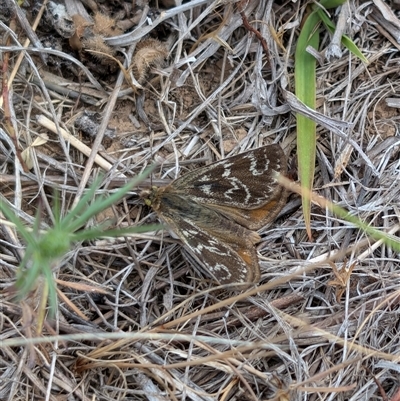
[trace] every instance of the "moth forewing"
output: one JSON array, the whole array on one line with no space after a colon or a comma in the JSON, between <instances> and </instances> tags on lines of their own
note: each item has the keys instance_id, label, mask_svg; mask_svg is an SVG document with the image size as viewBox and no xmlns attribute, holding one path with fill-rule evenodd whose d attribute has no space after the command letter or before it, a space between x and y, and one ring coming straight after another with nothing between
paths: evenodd
<instances>
[{"instance_id":1,"label":"moth forewing","mask_svg":"<svg viewBox=\"0 0 400 401\"><path fill-rule=\"evenodd\" d=\"M286 175L286 158L279 145L270 145L248 151L194 170L177 179L172 183L176 192L181 192L200 203L215 204L243 209L255 209L261 207L271 199L281 194L283 190L277 181L278 174Z\"/></svg>"},{"instance_id":2,"label":"moth forewing","mask_svg":"<svg viewBox=\"0 0 400 401\"><path fill-rule=\"evenodd\" d=\"M254 244L260 241L259 235L223 217L213 210L190 202L182 209L190 209L190 218L185 218L180 204L176 210L159 210L159 216L182 240L192 255L205 270L218 282L222 284L251 284L259 280L260 274L257 255Z\"/></svg>"}]
</instances>

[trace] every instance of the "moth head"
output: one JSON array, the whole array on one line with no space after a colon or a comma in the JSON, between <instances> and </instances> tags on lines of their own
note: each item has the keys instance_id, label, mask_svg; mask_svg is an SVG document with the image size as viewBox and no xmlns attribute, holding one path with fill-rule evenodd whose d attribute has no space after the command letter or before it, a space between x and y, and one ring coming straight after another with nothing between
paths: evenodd
<instances>
[{"instance_id":1,"label":"moth head","mask_svg":"<svg viewBox=\"0 0 400 401\"><path fill-rule=\"evenodd\" d=\"M151 188L143 190L139 195L141 199L143 199L144 203L148 206L152 207L153 209L157 209L160 203L159 196L160 189L156 186L152 186Z\"/></svg>"}]
</instances>

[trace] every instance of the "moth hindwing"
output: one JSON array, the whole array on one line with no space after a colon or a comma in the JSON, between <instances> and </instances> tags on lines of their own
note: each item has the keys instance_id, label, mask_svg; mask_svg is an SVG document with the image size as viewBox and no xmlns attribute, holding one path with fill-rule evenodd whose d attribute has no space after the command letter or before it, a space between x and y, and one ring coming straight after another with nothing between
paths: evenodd
<instances>
[{"instance_id":1,"label":"moth hindwing","mask_svg":"<svg viewBox=\"0 0 400 401\"><path fill-rule=\"evenodd\" d=\"M277 175L286 173L286 158L280 146L275 144L248 151L194 170L177 179L165 187L153 188L142 191L141 196L153 209L157 214L182 240L194 258L220 284L250 284L258 282L261 277L255 245L261 238L255 231L268 224L276 217L286 201L286 191L277 183Z\"/></svg>"}]
</instances>

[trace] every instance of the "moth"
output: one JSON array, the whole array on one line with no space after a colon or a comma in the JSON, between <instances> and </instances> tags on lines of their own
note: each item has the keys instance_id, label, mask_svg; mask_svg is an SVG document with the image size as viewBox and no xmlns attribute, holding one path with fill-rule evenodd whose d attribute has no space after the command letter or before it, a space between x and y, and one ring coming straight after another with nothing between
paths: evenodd
<instances>
[{"instance_id":1,"label":"moth","mask_svg":"<svg viewBox=\"0 0 400 401\"><path fill-rule=\"evenodd\" d=\"M260 281L260 271L255 245L262 239L256 231L270 223L279 213L286 201L286 190L278 184L277 178L279 174L286 174L286 158L281 146L274 144L254 149L194 170L175 180L165 187L152 187L141 192L140 196L147 205L151 206L158 216L182 241L199 265L220 284L240 284L242 288Z\"/></svg>"}]
</instances>

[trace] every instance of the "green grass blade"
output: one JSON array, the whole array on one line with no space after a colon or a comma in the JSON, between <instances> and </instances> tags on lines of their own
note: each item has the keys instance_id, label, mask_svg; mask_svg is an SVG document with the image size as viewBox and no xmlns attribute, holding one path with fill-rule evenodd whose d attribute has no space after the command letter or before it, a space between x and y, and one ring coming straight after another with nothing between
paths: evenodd
<instances>
[{"instance_id":1,"label":"green grass blade","mask_svg":"<svg viewBox=\"0 0 400 401\"><path fill-rule=\"evenodd\" d=\"M30 267L25 267L19 266L17 272L17 277L15 285L18 290L18 298L21 299L29 293L33 289L36 284L36 281L40 274L41 270L42 260L38 260L33 257L32 263ZM29 251L27 254L33 256L33 253Z\"/></svg>"},{"instance_id":2,"label":"green grass blade","mask_svg":"<svg viewBox=\"0 0 400 401\"><path fill-rule=\"evenodd\" d=\"M335 8L340 6L344 4L348 0L321 0L319 3L323 8L328 9ZM320 9L321 9L321 7L315 6L316 7Z\"/></svg>"},{"instance_id":3,"label":"green grass blade","mask_svg":"<svg viewBox=\"0 0 400 401\"><path fill-rule=\"evenodd\" d=\"M137 226L118 229L103 230L95 227L90 229L86 229L76 233L72 237L72 241L82 241L105 237L113 237L111 238L119 237L131 234L143 233L153 231L161 230L164 226L157 224L157 225L153 225Z\"/></svg>"},{"instance_id":4,"label":"green grass blade","mask_svg":"<svg viewBox=\"0 0 400 401\"><path fill-rule=\"evenodd\" d=\"M35 238L32 234L32 233L27 230L21 220L7 204L4 200L0 199L0 212L10 221L15 225L18 232L25 241L27 243L35 243Z\"/></svg>"},{"instance_id":5,"label":"green grass blade","mask_svg":"<svg viewBox=\"0 0 400 401\"><path fill-rule=\"evenodd\" d=\"M42 271L43 276L44 276L47 287L48 295L48 301L50 309L50 316L53 318L57 310L57 304L58 306L57 297L56 284L54 279L53 272L50 265L46 265L48 266L43 266Z\"/></svg>"},{"instance_id":6,"label":"green grass blade","mask_svg":"<svg viewBox=\"0 0 400 401\"><path fill-rule=\"evenodd\" d=\"M306 105L315 110L316 106L316 59L305 50L309 45L318 50L319 42L319 38L318 27L320 20L318 13L314 12L309 15L302 28L297 44L295 56L295 91L298 98ZM299 171L299 178L302 186L310 190L312 189L315 167L316 141L316 125L314 121L297 113L297 147ZM310 222L311 201L302 195L303 213L308 234L311 238Z\"/></svg>"},{"instance_id":7,"label":"green grass blade","mask_svg":"<svg viewBox=\"0 0 400 401\"><path fill-rule=\"evenodd\" d=\"M80 213L88 207L88 203L95 197L95 193L99 186L101 181L101 177L98 177L89 188L89 189L72 210L68 212L66 216L60 221L60 229L71 232L72 231L69 226L73 220L76 220Z\"/></svg>"},{"instance_id":8,"label":"green grass blade","mask_svg":"<svg viewBox=\"0 0 400 401\"><path fill-rule=\"evenodd\" d=\"M107 197L101 197L95 200L95 202L83 212L83 214L70 223L69 227L70 233L80 228L86 224L92 217L116 203L122 199L130 190L136 186L141 182L154 170L155 166L151 166L146 169L139 175L132 179L115 193ZM74 213L74 210L71 212Z\"/></svg>"},{"instance_id":9,"label":"green grass blade","mask_svg":"<svg viewBox=\"0 0 400 401\"><path fill-rule=\"evenodd\" d=\"M363 62L367 64L369 63L368 59L363 55L361 51L349 37L345 35L342 35L341 42L345 47ZM331 34L333 34L335 30L335 25L329 18L325 12L321 9L315 6L316 11L327 29Z\"/></svg>"}]
</instances>

